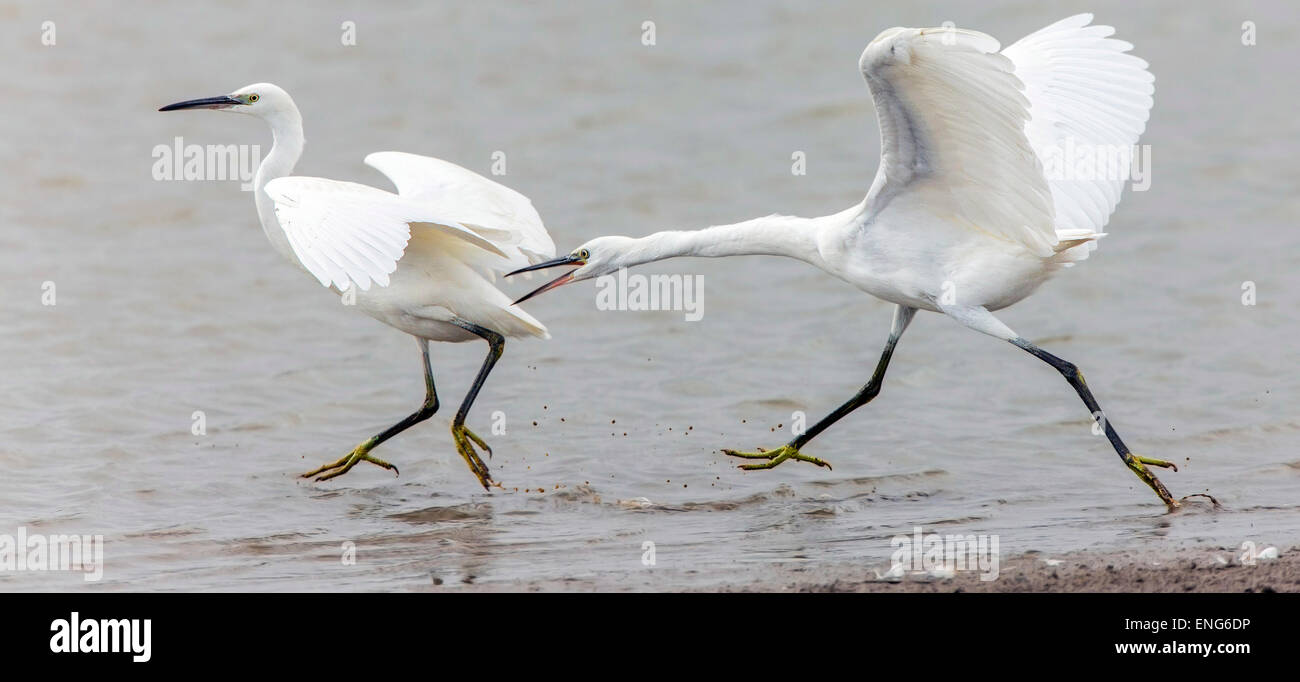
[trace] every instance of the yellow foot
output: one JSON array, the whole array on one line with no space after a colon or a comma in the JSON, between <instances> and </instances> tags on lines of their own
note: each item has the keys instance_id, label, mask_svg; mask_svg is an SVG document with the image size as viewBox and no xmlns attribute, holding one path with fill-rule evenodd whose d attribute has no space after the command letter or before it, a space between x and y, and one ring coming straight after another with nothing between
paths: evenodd
<instances>
[{"instance_id":1,"label":"yellow foot","mask_svg":"<svg viewBox=\"0 0 1300 682\"><path fill-rule=\"evenodd\" d=\"M1172 469L1175 472L1179 471L1177 467L1174 463L1169 461L1145 457L1134 454L1132 456L1142 463L1148 465Z\"/></svg>"},{"instance_id":2,"label":"yellow foot","mask_svg":"<svg viewBox=\"0 0 1300 682\"><path fill-rule=\"evenodd\" d=\"M797 448L787 444L779 448L770 451L746 452L724 449L723 453L730 456L748 459L764 459L769 461L756 464L739 465L740 469L749 470L771 469L789 459L807 462L830 469L831 465L826 461L800 453Z\"/></svg>"},{"instance_id":3,"label":"yellow foot","mask_svg":"<svg viewBox=\"0 0 1300 682\"><path fill-rule=\"evenodd\" d=\"M359 461L366 461L392 471L397 475L401 475L397 467L385 461L370 455L368 443L360 445L349 454L333 462L301 475L302 479L315 477L315 481L324 481L348 473Z\"/></svg>"},{"instance_id":4,"label":"yellow foot","mask_svg":"<svg viewBox=\"0 0 1300 682\"><path fill-rule=\"evenodd\" d=\"M1179 501L1173 498L1167 489L1146 466L1148 465L1169 468L1176 472L1177 468L1173 463L1168 461L1144 457L1129 453L1124 459L1127 466L1157 494L1166 505L1167 509L1171 512L1179 509L1181 505Z\"/></svg>"},{"instance_id":5,"label":"yellow foot","mask_svg":"<svg viewBox=\"0 0 1300 682\"><path fill-rule=\"evenodd\" d=\"M489 490L493 482L488 468L483 462L474 447L475 443L488 452L490 458L492 452L490 447L485 444L483 440L462 424L453 423L451 427L452 434L457 450L464 459L485 490Z\"/></svg>"}]
</instances>

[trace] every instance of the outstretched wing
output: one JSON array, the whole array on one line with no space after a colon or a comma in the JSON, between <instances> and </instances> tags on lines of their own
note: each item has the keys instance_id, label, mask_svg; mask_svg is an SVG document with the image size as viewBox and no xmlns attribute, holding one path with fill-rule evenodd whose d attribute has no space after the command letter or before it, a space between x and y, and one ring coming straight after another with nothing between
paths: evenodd
<instances>
[{"instance_id":1,"label":"outstretched wing","mask_svg":"<svg viewBox=\"0 0 1300 682\"><path fill-rule=\"evenodd\" d=\"M1153 103L1154 79L1144 60L1127 53L1133 47L1130 43L1109 38L1116 30L1108 25L1089 26L1092 14L1080 14L1054 23L1019 40L1001 53L1013 62L1015 74L1023 83L1031 117L1025 128L1027 138L1047 170L1047 179L1053 200L1057 230L1061 237L1100 232L1117 206L1128 174L1131 150L1143 132ZM1091 172L1077 173L1081 154L1094 154Z\"/></svg>"},{"instance_id":2,"label":"outstretched wing","mask_svg":"<svg viewBox=\"0 0 1300 682\"><path fill-rule=\"evenodd\" d=\"M274 202L277 218L295 254L304 267L324 285L346 289L350 280L363 290L368 290L372 281L386 287L411 238L413 229L432 230L454 237L477 248L464 250L480 256L482 265L499 267L508 257L495 244L459 222L437 211L426 202L416 202L382 190L359 184L312 177L283 177L268 182L264 189Z\"/></svg>"},{"instance_id":3,"label":"outstretched wing","mask_svg":"<svg viewBox=\"0 0 1300 682\"><path fill-rule=\"evenodd\" d=\"M392 151L369 154L365 159L366 164L380 171L392 181L403 198L430 206L442 214L452 216L460 223L491 242L507 255L508 262L505 267L517 268L554 258L555 246L535 208L526 196L453 163L426 156Z\"/></svg>"},{"instance_id":4,"label":"outstretched wing","mask_svg":"<svg viewBox=\"0 0 1300 682\"><path fill-rule=\"evenodd\" d=\"M881 160L871 197L879 210L905 188L937 214L961 226L1022 245L1040 256L1052 256L1056 242L1051 195L1036 155L1024 132L1029 109L1011 60L998 53L1000 43L986 34L956 28L894 29L885 30L866 48L859 63L872 94L881 128Z\"/></svg>"}]
</instances>

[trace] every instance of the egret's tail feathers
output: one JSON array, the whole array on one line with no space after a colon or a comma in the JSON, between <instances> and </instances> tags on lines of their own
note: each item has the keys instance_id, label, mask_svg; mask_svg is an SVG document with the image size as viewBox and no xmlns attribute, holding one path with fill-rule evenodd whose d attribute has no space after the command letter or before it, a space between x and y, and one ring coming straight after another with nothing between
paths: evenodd
<instances>
[{"instance_id":1,"label":"egret's tail feathers","mask_svg":"<svg viewBox=\"0 0 1300 682\"><path fill-rule=\"evenodd\" d=\"M1051 259L1068 267L1073 265L1073 263L1087 259L1090 253L1097 248L1097 240L1107 235L1104 233L1081 229L1057 230L1058 243L1054 247L1055 254Z\"/></svg>"},{"instance_id":2,"label":"egret's tail feathers","mask_svg":"<svg viewBox=\"0 0 1300 682\"><path fill-rule=\"evenodd\" d=\"M511 336L533 336L549 340L551 336L545 325L518 306L511 305L502 309L503 314L511 316L515 333Z\"/></svg>"}]
</instances>

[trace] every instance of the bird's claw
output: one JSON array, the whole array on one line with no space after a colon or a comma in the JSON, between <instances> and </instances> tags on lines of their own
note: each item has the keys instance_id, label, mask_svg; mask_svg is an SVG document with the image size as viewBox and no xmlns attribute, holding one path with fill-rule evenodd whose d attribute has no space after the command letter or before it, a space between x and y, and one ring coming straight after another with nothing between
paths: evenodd
<instances>
[{"instance_id":1,"label":"bird's claw","mask_svg":"<svg viewBox=\"0 0 1300 682\"><path fill-rule=\"evenodd\" d=\"M452 434L458 453L462 456L485 490L489 490L493 482L488 466L483 462L474 448L474 444L481 446L491 455L491 450L484 441L462 424L453 424L451 428Z\"/></svg>"},{"instance_id":2,"label":"bird's claw","mask_svg":"<svg viewBox=\"0 0 1300 682\"><path fill-rule=\"evenodd\" d=\"M334 462L326 464L300 476L302 478L314 478L318 482L325 481L342 475L348 472L360 461L370 462L385 469L393 471L395 475L400 475L398 468L394 465L369 454L368 449L363 446L358 446L354 451Z\"/></svg>"},{"instance_id":3,"label":"bird's claw","mask_svg":"<svg viewBox=\"0 0 1300 682\"><path fill-rule=\"evenodd\" d=\"M741 465L737 468L745 470L758 470L774 468L789 459L807 462L825 468L832 469L830 463L821 459L803 454L794 446L788 444L776 449L768 451L746 452L727 449L721 450L725 455L747 459L763 459L768 461L762 463Z\"/></svg>"},{"instance_id":4,"label":"bird's claw","mask_svg":"<svg viewBox=\"0 0 1300 682\"><path fill-rule=\"evenodd\" d=\"M1132 454L1135 459L1143 464L1171 469L1175 472L1177 472L1178 468L1173 462L1141 456L1140 455Z\"/></svg>"},{"instance_id":5,"label":"bird's claw","mask_svg":"<svg viewBox=\"0 0 1300 682\"><path fill-rule=\"evenodd\" d=\"M1162 482L1148 469L1146 465L1169 468L1176 472L1177 468L1172 462L1151 458L1144 457L1131 453L1126 453L1123 458L1127 466L1157 494L1170 512L1175 511L1181 507L1180 501L1173 498Z\"/></svg>"},{"instance_id":6,"label":"bird's claw","mask_svg":"<svg viewBox=\"0 0 1300 682\"><path fill-rule=\"evenodd\" d=\"M481 448L485 450L490 458L493 456L492 448L488 445L478 436L467 428L462 426L465 435Z\"/></svg>"}]
</instances>

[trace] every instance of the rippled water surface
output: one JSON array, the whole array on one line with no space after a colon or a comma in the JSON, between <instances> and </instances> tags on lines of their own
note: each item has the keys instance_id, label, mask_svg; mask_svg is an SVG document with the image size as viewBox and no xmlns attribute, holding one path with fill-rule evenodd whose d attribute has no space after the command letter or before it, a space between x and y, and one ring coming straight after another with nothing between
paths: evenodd
<instances>
[{"instance_id":1,"label":"rippled water surface","mask_svg":"<svg viewBox=\"0 0 1300 682\"><path fill-rule=\"evenodd\" d=\"M779 563L861 562L865 571L888 560L891 536L919 525L944 532L999 533L1003 552L1297 542L1300 424L1297 412L1300 267L1296 97L1288 70L1300 57L1300 21L1279 2L1187 12L1177 3L1000 3L973 7L854 1L816 3L466 3L462 6L236 2L193 8L174 3L0 4L1 167L0 200L0 377L0 532L104 534L105 580L89 586L74 574L0 573L0 589L402 590L466 584L559 587L576 578L627 589L710 588ZM882 397L818 438L807 450L834 463L833 472L796 463L744 474L719 449L772 447L788 440L793 412L822 416L866 383L888 329L891 308L797 261L770 258L676 261L642 271L704 275L704 319L688 323L681 312L598 312L590 282L548 295L527 306L552 328L552 341L512 341L472 412L470 425L490 440L501 490L484 493L453 450L446 425L486 351L481 343L432 348L444 410L381 449L402 476L365 465L327 485L294 478L414 410L424 391L413 341L357 313L277 258L257 226L252 197L233 182L154 182L151 172L155 144L271 144L261 121L206 112L156 114L157 106L265 80L285 86L303 109L309 146L297 172L385 185L360 159L381 148L433 154L487 174L496 150L508 158L505 182L532 197L562 250L595 236L702 226L777 212L821 216L859 201L875 172L879 132L855 60L881 28L952 21L1012 39L1084 8L1119 28L1157 75L1156 105L1146 138L1155 159L1152 189L1126 195L1097 254L1001 316L1011 327L1082 367L1118 429L1138 452L1176 460L1181 472L1160 474L1176 495L1211 491L1226 507L1169 515L1091 430L1086 411L1057 373L1018 350L923 312L900 344ZM1258 24L1259 45L1239 43L1245 15ZM356 21L357 45L340 45L341 22ZM792 152L807 154L807 176L791 176ZM40 45L40 25L57 25L57 45ZM1241 305L1243 281L1256 284L1258 305ZM642 45L642 22L655 21L657 45ZM43 283L55 283L57 306L41 305ZM207 435L190 433L195 410L205 413ZM655 542L656 566L643 567L643 542ZM492 434L493 412L504 414L506 433Z\"/></svg>"}]
</instances>

